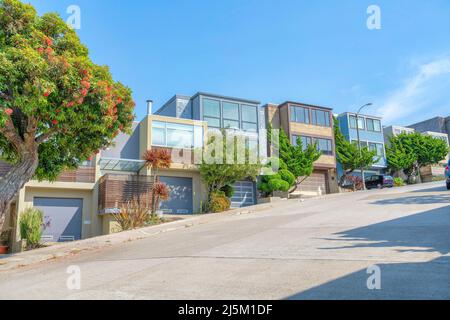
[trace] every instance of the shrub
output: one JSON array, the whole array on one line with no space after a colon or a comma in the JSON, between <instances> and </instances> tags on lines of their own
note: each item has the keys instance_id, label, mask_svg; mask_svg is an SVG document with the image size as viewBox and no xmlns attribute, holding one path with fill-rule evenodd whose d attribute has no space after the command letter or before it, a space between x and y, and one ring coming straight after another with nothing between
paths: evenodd
<instances>
[{"instance_id":1,"label":"shrub","mask_svg":"<svg viewBox=\"0 0 450 320\"><path fill-rule=\"evenodd\" d=\"M394 184L396 187L400 187L405 185L405 181L401 178L400 177L396 177L395 179L394 177Z\"/></svg>"},{"instance_id":2,"label":"shrub","mask_svg":"<svg viewBox=\"0 0 450 320\"><path fill-rule=\"evenodd\" d=\"M262 176L261 181L258 185L258 189L263 193L263 196L270 196L274 191L278 191L287 192L289 191L291 187L295 185L296 179L294 175L289 171L285 169L281 169L278 173L270 175L266 175Z\"/></svg>"},{"instance_id":3,"label":"shrub","mask_svg":"<svg viewBox=\"0 0 450 320\"><path fill-rule=\"evenodd\" d=\"M112 215L114 219L118 224L122 232L123 231L130 230L142 227L146 224L150 216L149 212L149 208L140 204L137 200L132 200L121 206L121 207L118 213L113 213Z\"/></svg>"},{"instance_id":4,"label":"shrub","mask_svg":"<svg viewBox=\"0 0 450 320\"><path fill-rule=\"evenodd\" d=\"M27 248L32 249L40 247L42 235L44 227L43 218L43 212L37 209L33 208L28 208L21 213L19 222L21 239L26 240Z\"/></svg>"},{"instance_id":5,"label":"shrub","mask_svg":"<svg viewBox=\"0 0 450 320\"><path fill-rule=\"evenodd\" d=\"M209 206L209 211L213 213L217 213L226 211L226 210L230 209L231 205L231 201L230 200L225 194L225 192L221 191L217 192L213 192L211 196L211 200Z\"/></svg>"},{"instance_id":6,"label":"shrub","mask_svg":"<svg viewBox=\"0 0 450 320\"><path fill-rule=\"evenodd\" d=\"M279 173L282 180L288 182L289 186L290 187L291 187L295 184L296 178L290 171L281 169Z\"/></svg>"},{"instance_id":7,"label":"shrub","mask_svg":"<svg viewBox=\"0 0 450 320\"><path fill-rule=\"evenodd\" d=\"M230 185L227 185L223 187L222 186L221 191L225 193L226 197L230 198L234 195L235 191L234 187Z\"/></svg>"},{"instance_id":8,"label":"shrub","mask_svg":"<svg viewBox=\"0 0 450 320\"><path fill-rule=\"evenodd\" d=\"M352 189L357 190L363 190L363 182L362 178L358 176L348 175L345 178L345 180L343 186L348 187L349 185Z\"/></svg>"}]
</instances>

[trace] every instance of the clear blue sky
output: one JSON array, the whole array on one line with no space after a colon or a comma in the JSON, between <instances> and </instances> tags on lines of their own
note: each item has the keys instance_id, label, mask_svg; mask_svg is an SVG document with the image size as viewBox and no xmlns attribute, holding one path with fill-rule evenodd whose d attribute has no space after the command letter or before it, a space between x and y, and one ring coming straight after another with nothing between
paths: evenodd
<instances>
[{"instance_id":1,"label":"clear blue sky","mask_svg":"<svg viewBox=\"0 0 450 320\"><path fill-rule=\"evenodd\" d=\"M76 4L81 8L81 28L78 32L83 42L89 47L91 56L96 63L109 65L114 77L132 88L137 105L136 113L139 120L145 115L145 99L153 99L157 108L176 93L188 95L203 91L258 100L263 103L272 102L279 103L290 100L333 107L335 112L354 111L365 102L373 102L374 106L366 112L385 116L385 124L407 125L428 117L450 114L450 0L339 0L290 0L277 1L261 0L158 0L33 0L29 2L35 6L40 14L49 11L58 11L65 20L68 16L66 10L69 5ZM370 31L366 26L367 6L377 4L381 9L382 29Z\"/></svg>"}]
</instances>

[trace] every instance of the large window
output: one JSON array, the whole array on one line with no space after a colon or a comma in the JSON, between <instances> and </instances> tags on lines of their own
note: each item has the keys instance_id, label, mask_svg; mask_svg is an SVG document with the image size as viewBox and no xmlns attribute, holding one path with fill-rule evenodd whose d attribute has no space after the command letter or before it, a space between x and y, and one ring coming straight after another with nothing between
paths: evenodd
<instances>
[{"instance_id":1,"label":"large window","mask_svg":"<svg viewBox=\"0 0 450 320\"><path fill-rule=\"evenodd\" d=\"M330 139L320 138L316 138L305 136L301 136L293 135L292 138L292 143L295 147L299 144L297 143L298 139L300 139L302 144L302 148L303 150L307 149L309 145L316 143L317 145L317 149L323 153L321 154L328 155L333 155L334 153L333 154L332 140Z\"/></svg>"},{"instance_id":2,"label":"large window","mask_svg":"<svg viewBox=\"0 0 450 320\"><path fill-rule=\"evenodd\" d=\"M363 117L358 117L358 125L360 130L365 130L365 121ZM351 115L349 118L350 120L350 128L352 129L356 129L356 116Z\"/></svg>"},{"instance_id":3,"label":"large window","mask_svg":"<svg viewBox=\"0 0 450 320\"><path fill-rule=\"evenodd\" d=\"M291 121L301 123L309 124L310 122L309 109L307 108L296 106L291 106L290 110L291 116Z\"/></svg>"},{"instance_id":4,"label":"large window","mask_svg":"<svg viewBox=\"0 0 450 320\"><path fill-rule=\"evenodd\" d=\"M223 128L239 129L239 104L235 103L225 102L223 102Z\"/></svg>"},{"instance_id":5,"label":"large window","mask_svg":"<svg viewBox=\"0 0 450 320\"><path fill-rule=\"evenodd\" d=\"M220 128L221 126L220 120L221 116L220 107L220 101L218 100L207 99L203 99L203 109L204 121L206 121L207 122L209 127L211 127Z\"/></svg>"},{"instance_id":6,"label":"large window","mask_svg":"<svg viewBox=\"0 0 450 320\"><path fill-rule=\"evenodd\" d=\"M188 149L201 146L203 134L203 128L198 126L170 123L161 122L157 121L152 121L152 145L157 146L173 148Z\"/></svg>"},{"instance_id":7,"label":"large window","mask_svg":"<svg viewBox=\"0 0 450 320\"><path fill-rule=\"evenodd\" d=\"M375 119L371 119L367 118L367 129L368 131L381 132L381 122L379 120Z\"/></svg>"},{"instance_id":8,"label":"large window","mask_svg":"<svg viewBox=\"0 0 450 320\"><path fill-rule=\"evenodd\" d=\"M379 157L384 157L384 145L379 143L369 143L369 150L372 151L376 151L376 155Z\"/></svg>"},{"instance_id":9,"label":"large window","mask_svg":"<svg viewBox=\"0 0 450 320\"><path fill-rule=\"evenodd\" d=\"M254 132L258 131L257 128L257 116L258 118L257 112L257 108L256 106L244 105L244 104L240 106L242 107L241 108L242 129L242 130L247 131L254 131Z\"/></svg>"},{"instance_id":10,"label":"large window","mask_svg":"<svg viewBox=\"0 0 450 320\"><path fill-rule=\"evenodd\" d=\"M311 123L314 125L322 126L326 127L330 127L330 114L328 111L324 111L316 109L312 109L311 112Z\"/></svg>"}]
</instances>

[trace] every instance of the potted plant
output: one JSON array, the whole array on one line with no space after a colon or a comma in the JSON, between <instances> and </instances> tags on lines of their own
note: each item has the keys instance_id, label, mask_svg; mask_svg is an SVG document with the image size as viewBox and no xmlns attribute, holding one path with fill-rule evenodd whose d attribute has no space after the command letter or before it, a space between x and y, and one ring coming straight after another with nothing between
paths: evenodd
<instances>
[{"instance_id":1,"label":"potted plant","mask_svg":"<svg viewBox=\"0 0 450 320\"><path fill-rule=\"evenodd\" d=\"M7 254L9 249L8 242L9 244L9 239L11 231L11 229L6 229L0 233L0 254Z\"/></svg>"}]
</instances>

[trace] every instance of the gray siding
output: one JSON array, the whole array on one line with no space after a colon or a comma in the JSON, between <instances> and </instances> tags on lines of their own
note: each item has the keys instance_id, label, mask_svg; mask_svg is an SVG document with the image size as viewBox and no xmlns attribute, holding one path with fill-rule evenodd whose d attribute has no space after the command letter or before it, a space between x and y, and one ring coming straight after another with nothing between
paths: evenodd
<instances>
[{"instance_id":1,"label":"gray siding","mask_svg":"<svg viewBox=\"0 0 450 320\"><path fill-rule=\"evenodd\" d=\"M140 134L140 123L133 123L132 131L131 135L121 133L116 137L114 145L106 150L102 151L102 158L113 158L128 159L139 160L140 158L139 150Z\"/></svg>"}]
</instances>

